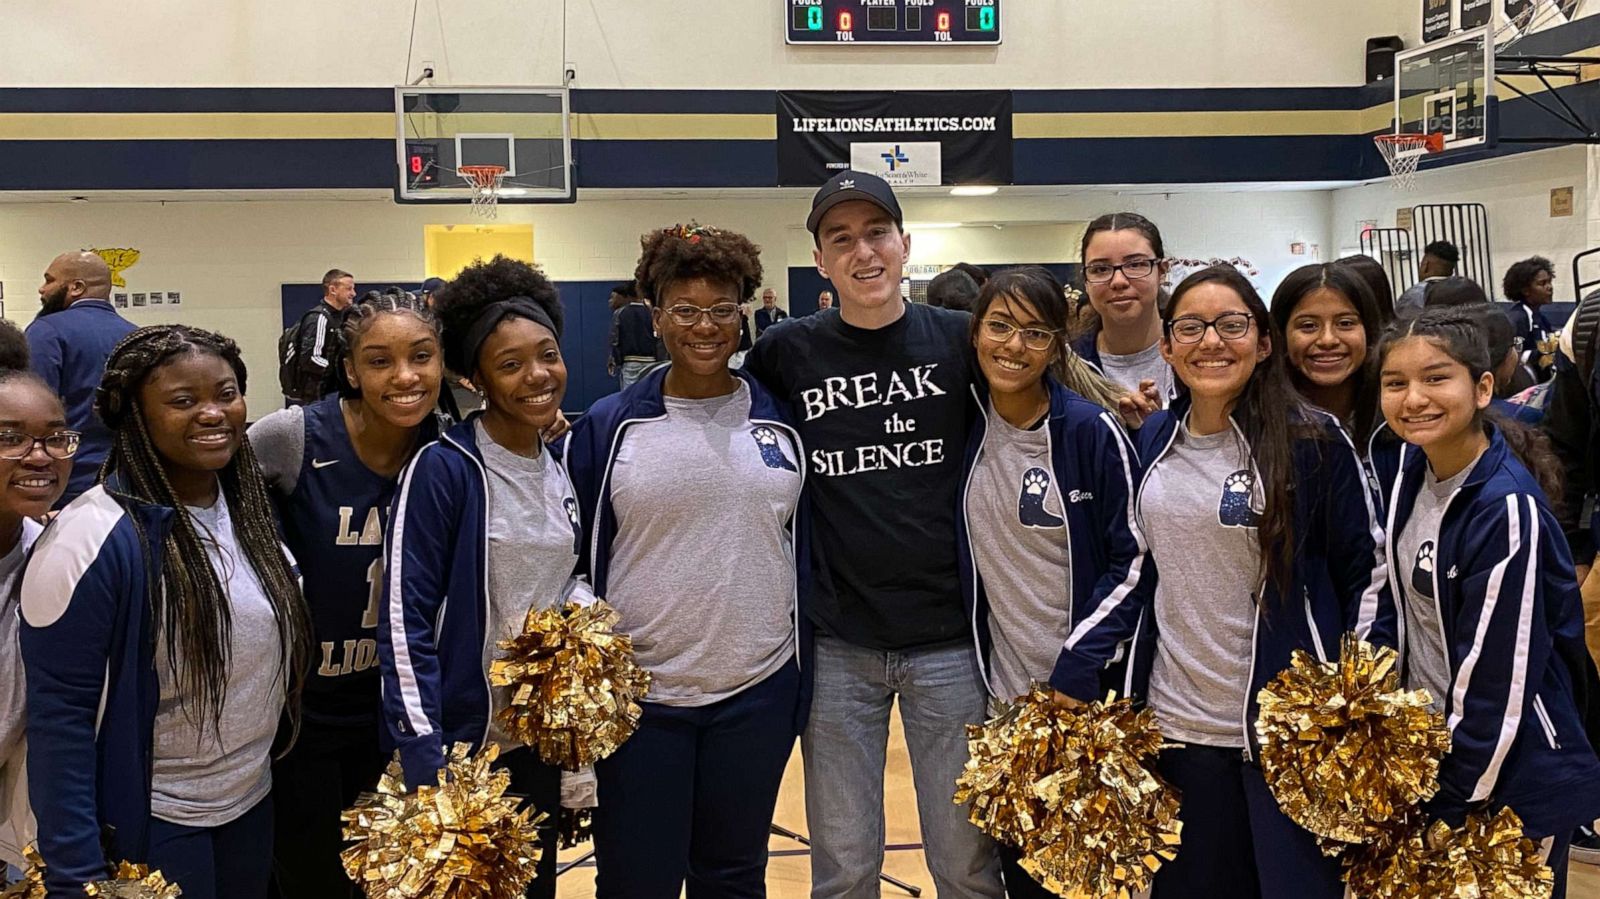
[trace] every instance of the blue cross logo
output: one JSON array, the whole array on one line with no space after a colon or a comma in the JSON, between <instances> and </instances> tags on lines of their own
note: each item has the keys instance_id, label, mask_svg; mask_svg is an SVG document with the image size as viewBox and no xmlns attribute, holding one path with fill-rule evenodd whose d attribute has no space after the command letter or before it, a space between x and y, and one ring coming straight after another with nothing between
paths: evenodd
<instances>
[{"instance_id":1,"label":"blue cross logo","mask_svg":"<svg viewBox=\"0 0 1600 899\"><path fill-rule=\"evenodd\" d=\"M895 145L893 151L880 154L882 159L888 164L890 172L895 172L899 164L904 164L909 162L909 157L903 153L899 145Z\"/></svg>"}]
</instances>

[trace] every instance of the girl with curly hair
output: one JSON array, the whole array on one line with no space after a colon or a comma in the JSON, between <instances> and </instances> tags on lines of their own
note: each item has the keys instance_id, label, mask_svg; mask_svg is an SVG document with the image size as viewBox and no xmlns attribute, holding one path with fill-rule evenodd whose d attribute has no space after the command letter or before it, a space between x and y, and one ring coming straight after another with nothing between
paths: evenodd
<instances>
[{"instance_id":1,"label":"girl with curly hair","mask_svg":"<svg viewBox=\"0 0 1600 899\"><path fill-rule=\"evenodd\" d=\"M560 802L561 772L501 729L494 716L510 704L511 687L490 688L487 675L499 641L521 633L528 610L593 597L574 576L581 537L577 503L565 472L544 446L543 432L556 421L568 378L560 347L564 311L555 288L542 272L525 263L500 256L469 266L435 295L435 307L444 323L443 358L449 370L468 374L486 405L417 453L402 472L386 540L388 557L377 633L383 708L389 736L398 748L408 788L435 783L450 746L465 742L475 751L493 740L511 777L511 789L555 820ZM545 851L527 897L554 897L556 852ZM554 826L542 826L543 845L554 846Z\"/></svg>"},{"instance_id":2,"label":"girl with curly hair","mask_svg":"<svg viewBox=\"0 0 1600 899\"><path fill-rule=\"evenodd\" d=\"M95 401L95 411L114 437L99 483L67 506L38 540L21 585L22 647L27 682L29 784L39 828L38 843L50 895L80 894L84 883L106 877L110 861L131 860L157 867L191 899L264 897L272 857L271 762L282 710L288 713L283 733L291 743L298 726L298 700L309 658L307 615L292 564L279 540L270 504L245 428L246 371L237 344L221 335L187 326L161 325L135 330L112 350Z\"/></svg>"},{"instance_id":3,"label":"girl with curly hair","mask_svg":"<svg viewBox=\"0 0 1600 899\"><path fill-rule=\"evenodd\" d=\"M727 364L739 345L741 310L762 278L759 249L741 234L689 223L645 234L635 278L667 346L671 364L599 402L574 427L565 458L591 531L585 559L590 582L622 615L619 629L633 635L638 661L654 677L638 731L614 755L596 764L599 803L595 814L596 896L659 899L679 896L687 880L691 895L708 897L763 896L768 836L782 774L808 707L809 644L795 562L805 558L805 525L797 521L804 473L801 442L776 398L755 379Z\"/></svg>"}]
</instances>

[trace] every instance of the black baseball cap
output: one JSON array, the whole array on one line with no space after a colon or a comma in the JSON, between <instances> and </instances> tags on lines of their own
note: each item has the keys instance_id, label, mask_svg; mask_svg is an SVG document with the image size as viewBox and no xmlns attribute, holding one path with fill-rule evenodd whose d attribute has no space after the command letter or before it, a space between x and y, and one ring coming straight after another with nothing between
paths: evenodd
<instances>
[{"instance_id":1,"label":"black baseball cap","mask_svg":"<svg viewBox=\"0 0 1600 899\"><path fill-rule=\"evenodd\" d=\"M432 277L427 279L422 283L421 288L422 292L430 294L436 292L444 286L446 282L442 279L437 277Z\"/></svg>"},{"instance_id":2,"label":"black baseball cap","mask_svg":"<svg viewBox=\"0 0 1600 899\"><path fill-rule=\"evenodd\" d=\"M872 203L891 215L897 226L903 227L903 214L893 191L887 182L872 174L850 170L846 170L838 174L821 187L814 196L811 211L807 220L807 228L815 236L826 212L840 203L859 200Z\"/></svg>"}]
</instances>

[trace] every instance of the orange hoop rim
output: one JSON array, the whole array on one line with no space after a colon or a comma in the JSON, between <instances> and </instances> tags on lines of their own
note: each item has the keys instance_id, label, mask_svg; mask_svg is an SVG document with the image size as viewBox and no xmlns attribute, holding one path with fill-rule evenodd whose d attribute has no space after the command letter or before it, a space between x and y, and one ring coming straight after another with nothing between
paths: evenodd
<instances>
[{"instance_id":1,"label":"orange hoop rim","mask_svg":"<svg viewBox=\"0 0 1600 899\"><path fill-rule=\"evenodd\" d=\"M470 165L458 167L457 171L460 176L481 188L492 186L498 178L502 177L506 172L506 167L497 165Z\"/></svg>"},{"instance_id":2,"label":"orange hoop rim","mask_svg":"<svg viewBox=\"0 0 1600 899\"><path fill-rule=\"evenodd\" d=\"M1438 153L1444 150L1444 133L1403 133L1378 135L1374 137L1374 142L1380 145L1386 145L1398 150L1423 149L1429 153Z\"/></svg>"}]
</instances>

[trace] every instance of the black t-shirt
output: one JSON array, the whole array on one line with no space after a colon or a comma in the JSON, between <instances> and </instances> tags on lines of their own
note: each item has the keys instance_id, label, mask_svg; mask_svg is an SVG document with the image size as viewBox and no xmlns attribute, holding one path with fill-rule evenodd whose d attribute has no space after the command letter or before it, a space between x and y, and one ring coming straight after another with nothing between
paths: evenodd
<instances>
[{"instance_id":1,"label":"black t-shirt","mask_svg":"<svg viewBox=\"0 0 1600 899\"><path fill-rule=\"evenodd\" d=\"M789 403L805 446L812 517L812 619L823 632L863 647L892 651L964 639L967 633L957 570L954 516L973 401L969 387L972 365L969 314L910 303L903 318L883 329L865 330L847 325L837 309L785 321L765 333L748 355L744 367Z\"/></svg>"}]
</instances>

